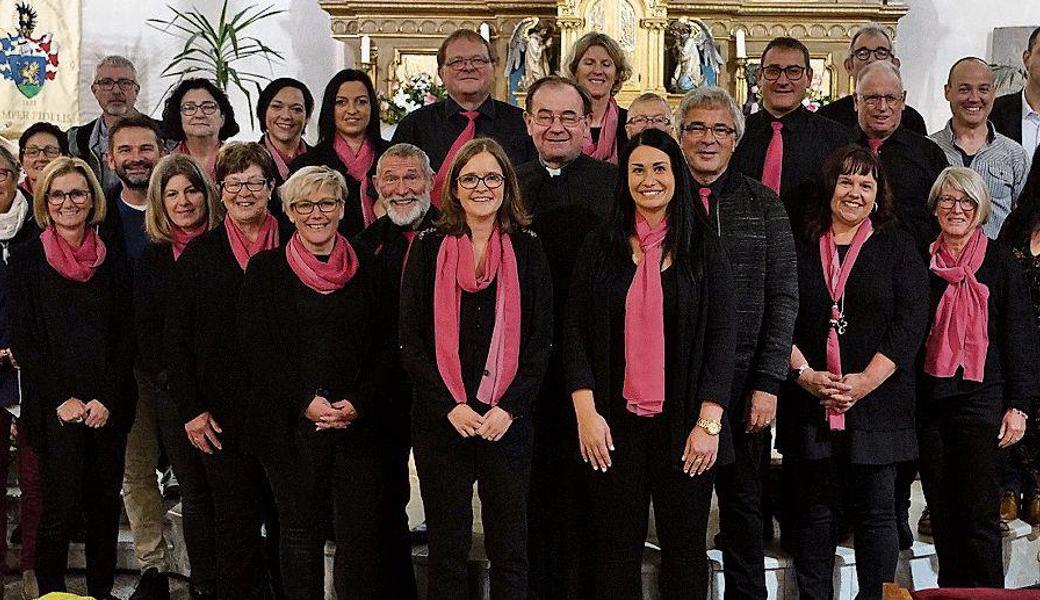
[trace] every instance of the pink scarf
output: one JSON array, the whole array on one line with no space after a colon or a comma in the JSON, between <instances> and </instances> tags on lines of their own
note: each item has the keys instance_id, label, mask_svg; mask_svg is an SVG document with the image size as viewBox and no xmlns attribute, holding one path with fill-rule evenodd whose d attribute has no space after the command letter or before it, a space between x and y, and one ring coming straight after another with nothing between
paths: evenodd
<instances>
[{"instance_id":1,"label":"pink scarf","mask_svg":"<svg viewBox=\"0 0 1040 600\"><path fill-rule=\"evenodd\" d=\"M594 143L592 139L591 131L586 132L582 149L583 153L599 160L604 160L616 164L618 160L616 138L619 121L619 108L615 98L611 97L602 120L598 141Z\"/></svg>"},{"instance_id":2,"label":"pink scarf","mask_svg":"<svg viewBox=\"0 0 1040 600\"><path fill-rule=\"evenodd\" d=\"M223 142L218 142L217 151L213 153L205 168L212 182L216 183L216 162L219 149L224 145ZM171 152L184 154L192 156L186 143L186 141L182 141L173 148Z\"/></svg>"},{"instance_id":3,"label":"pink scarf","mask_svg":"<svg viewBox=\"0 0 1040 600\"><path fill-rule=\"evenodd\" d=\"M977 280L975 275L985 258L988 241L981 228L977 227L958 258L953 256L941 235L930 247L931 256L930 270L949 283L938 304L934 321L925 345L925 373L937 377L954 377L959 366L964 368L964 380L983 382L985 364L988 348L988 287Z\"/></svg>"},{"instance_id":4,"label":"pink scarf","mask_svg":"<svg viewBox=\"0 0 1040 600\"><path fill-rule=\"evenodd\" d=\"M286 258L290 267L304 285L322 294L329 294L342 288L354 275L358 268L358 260L355 251L346 239L337 233L332 251L327 262L322 262L304 247L298 231L291 238L286 247Z\"/></svg>"},{"instance_id":5,"label":"pink scarf","mask_svg":"<svg viewBox=\"0 0 1040 600\"><path fill-rule=\"evenodd\" d=\"M178 260L180 256L189 242L207 231L207 223L205 221L194 227L184 228L174 225L171 226L172 238L172 248L174 260Z\"/></svg>"},{"instance_id":6,"label":"pink scarf","mask_svg":"<svg viewBox=\"0 0 1040 600\"><path fill-rule=\"evenodd\" d=\"M306 152L308 148L304 140L301 138L295 152L290 156L283 154L270 140L270 135L266 133L263 139L265 147L266 147L273 159L280 176L283 181L289 179L289 165L292 160Z\"/></svg>"},{"instance_id":7,"label":"pink scarf","mask_svg":"<svg viewBox=\"0 0 1040 600\"><path fill-rule=\"evenodd\" d=\"M830 372L841 377L842 370L839 335L843 333L846 326L841 308L846 284L863 245L872 231L872 222L868 218L862 222L853 239L844 261L840 260L833 234L832 228L819 238L819 249L824 279L832 303L830 324L826 346L826 368ZM827 418L831 431L840 431L845 429L845 414L828 409Z\"/></svg>"},{"instance_id":8,"label":"pink scarf","mask_svg":"<svg viewBox=\"0 0 1040 600\"><path fill-rule=\"evenodd\" d=\"M351 177L360 182L360 190L359 197L364 223L366 228L374 222L375 218L373 207L367 196L368 182L368 173L375 160L375 153L370 141L366 138L356 155L343 138L337 134L334 143L334 149L337 155L346 168Z\"/></svg>"},{"instance_id":9,"label":"pink scarf","mask_svg":"<svg viewBox=\"0 0 1040 600\"><path fill-rule=\"evenodd\" d=\"M627 293L625 307L625 367L623 391L627 409L638 416L651 416L662 412L665 393L665 356L663 291L661 277L663 250L662 245L668 231L667 217L652 228L641 214L637 213L635 219L635 230L643 255Z\"/></svg>"},{"instance_id":10,"label":"pink scarf","mask_svg":"<svg viewBox=\"0 0 1040 600\"><path fill-rule=\"evenodd\" d=\"M106 248L103 242L92 227L87 227L82 244L78 247L74 247L58 234L53 227L47 227L40 237L48 264L67 279L78 282L85 282L91 279L96 270L104 261L106 257Z\"/></svg>"},{"instance_id":11,"label":"pink scarf","mask_svg":"<svg viewBox=\"0 0 1040 600\"><path fill-rule=\"evenodd\" d=\"M483 377L477 392L477 399L485 404L496 405L514 379L518 369L520 342L521 308L519 282L516 259L509 235L501 233L496 226L488 242L483 277L476 279L472 240L466 235L445 237L438 252L434 290L434 327L437 368L446 386L457 403L466 403L467 399L459 360L459 325L462 291L472 293L486 288L497 278L495 321Z\"/></svg>"},{"instance_id":12,"label":"pink scarf","mask_svg":"<svg viewBox=\"0 0 1040 600\"><path fill-rule=\"evenodd\" d=\"M269 212L265 212L264 220L255 241L250 242L230 217L225 217L224 223L233 254L241 269L245 271L250 258L259 252L277 247L279 243L279 235L277 221Z\"/></svg>"}]
</instances>

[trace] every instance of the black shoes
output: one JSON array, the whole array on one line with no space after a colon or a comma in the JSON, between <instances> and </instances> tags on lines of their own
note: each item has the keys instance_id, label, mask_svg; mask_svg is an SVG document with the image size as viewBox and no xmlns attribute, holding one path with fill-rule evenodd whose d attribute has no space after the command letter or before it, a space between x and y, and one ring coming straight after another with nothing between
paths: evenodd
<instances>
[{"instance_id":1,"label":"black shoes","mask_svg":"<svg viewBox=\"0 0 1040 600\"><path fill-rule=\"evenodd\" d=\"M148 568L142 574L140 580L136 589L129 600L170 600L168 576L154 568Z\"/></svg>"}]
</instances>

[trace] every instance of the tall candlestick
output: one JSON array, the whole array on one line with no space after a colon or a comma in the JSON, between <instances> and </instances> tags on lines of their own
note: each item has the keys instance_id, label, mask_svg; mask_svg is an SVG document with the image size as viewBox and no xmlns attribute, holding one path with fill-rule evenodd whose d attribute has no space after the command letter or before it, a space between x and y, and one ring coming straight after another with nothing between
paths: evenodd
<instances>
[{"instance_id":1,"label":"tall candlestick","mask_svg":"<svg viewBox=\"0 0 1040 600\"><path fill-rule=\"evenodd\" d=\"M745 29L737 29L735 33L736 49L736 58L741 59L747 59L746 36Z\"/></svg>"},{"instance_id":2,"label":"tall candlestick","mask_svg":"<svg viewBox=\"0 0 1040 600\"><path fill-rule=\"evenodd\" d=\"M361 39L361 61L363 64L367 64L371 62L371 39L369 35L363 35Z\"/></svg>"}]
</instances>

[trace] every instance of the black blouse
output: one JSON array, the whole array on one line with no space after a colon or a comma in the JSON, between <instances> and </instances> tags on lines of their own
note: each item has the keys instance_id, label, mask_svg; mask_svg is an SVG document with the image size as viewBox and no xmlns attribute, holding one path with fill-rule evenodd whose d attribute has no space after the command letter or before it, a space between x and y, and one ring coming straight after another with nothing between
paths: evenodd
<instances>
[{"instance_id":1,"label":"black blouse","mask_svg":"<svg viewBox=\"0 0 1040 600\"><path fill-rule=\"evenodd\" d=\"M687 438L699 417L701 404L708 400L727 408L729 404L735 352L735 320L730 269L717 239L713 237L707 242L703 274L698 279L671 266L661 275L666 294L666 394L664 414L668 420L671 440L677 458L674 468L681 468L679 460ZM609 246L607 232L602 229L589 234L576 259L572 276L563 341L568 393L583 389L592 389L597 411L612 424L626 403L622 396L624 355L624 297L637 269L630 257L604 252ZM734 459L728 419L724 418L719 447L719 464L726 464Z\"/></svg>"},{"instance_id":2,"label":"black blouse","mask_svg":"<svg viewBox=\"0 0 1040 600\"><path fill-rule=\"evenodd\" d=\"M403 360L415 390L413 422L418 429L445 417L456 405L437 369L434 331L433 300L437 256L444 235L428 229L415 238L404 273L400 311L400 341ZM552 290L551 279L540 240L527 230L510 235L516 256L521 298L521 341L518 373L497 405L516 419L527 416L541 383L552 346ZM479 379L476 370L483 370L490 342L494 313L494 285L480 292L463 296L460 314L460 358L469 405L479 412L485 412L488 406L474 398Z\"/></svg>"},{"instance_id":3,"label":"black blouse","mask_svg":"<svg viewBox=\"0 0 1040 600\"><path fill-rule=\"evenodd\" d=\"M132 321L127 316L131 308L129 275L127 265L118 252L108 256L86 283L68 280L50 266L45 257L42 243L38 237L17 249L11 258L10 279L14 310L12 347L31 391L23 401L23 417L32 431L34 440L42 440L44 419L54 418L57 407L73 396L87 402L93 399L100 401L111 413L109 427L125 432L133 422L135 398L131 366L133 354Z\"/></svg>"},{"instance_id":4,"label":"black blouse","mask_svg":"<svg viewBox=\"0 0 1040 600\"><path fill-rule=\"evenodd\" d=\"M856 403L845 415L845 432L850 444L852 462L856 464L887 464L915 458L917 453L914 418L915 360L924 337L927 324L927 302L921 291L927 287L927 271L908 233L898 229L876 230L865 242L846 284L843 310L849 327L839 339L843 374L862 373L877 352L896 363L896 371L883 383ZM799 245L799 311L795 326L794 341L811 367L817 370L826 369L826 346L832 302L826 287L817 242ZM779 404L778 427L778 446L785 454L800 458L817 459L830 457L833 435L827 425L825 412L818 399L793 383L786 386L784 397Z\"/></svg>"},{"instance_id":5,"label":"black blouse","mask_svg":"<svg viewBox=\"0 0 1040 600\"><path fill-rule=\"evenodd\" d=\"M989 288L988 313L988 347L982 383L963 379L963 370L959 369L954 377L940 378L924 375L922 384L927 400L940 401L968 396L989 402L988 417L999 421L1005 409L1014 408L1030 414L1037 400L1040 387L1038 360L1040 353L1032 308L1022 272L1009 251L1002 243L990 241L983 261L976 273L977 280ZM930 272L930 320L934 321L936 309L949 283Z\"/></svg>"}]
</instances>

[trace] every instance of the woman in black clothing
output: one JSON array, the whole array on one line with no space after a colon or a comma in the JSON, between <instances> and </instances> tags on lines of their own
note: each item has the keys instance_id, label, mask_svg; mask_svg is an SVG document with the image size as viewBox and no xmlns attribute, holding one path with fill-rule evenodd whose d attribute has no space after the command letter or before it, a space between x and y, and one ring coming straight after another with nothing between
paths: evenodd
<instances>
[{"instance_id":1,"label":"woman in black clothing","mask_svg":"<svg viewBox=\"0 0 1040 600\"><path fill-rule=\"evenodd\" d=\"M589 128L583 146L583 154L618 165L618 157L628 142L626 130L628 111L618 106L616 96L623 86L632 76L634 72L626 54L617 41L605 33L591 32L584 35L574 43L565 62L568 73L592 98Z\"/></svg>"},{"instance_id":2,"label":"woman in black clothing","mask_svg":"<svg viewBox=\"0 0 1040 600\"><path fill-rule=\"evenodd\" d=\"M38 537L36 572L41 594L64 590L70 535L85 514L87 523L87 588L91 596L109 599L114 579L126 434L133 420L131 360L133 345L129 319L124 318L131 306L127 268L115 252L108 257L94 226L105 218L105 197L89 166L80 159L58 158L42 171L35 188L33 211L37 224L44 228L43 234L17 249L11 260L11 283L15 309L13 350L30 390L23 404L23 418L43 464L44 496L43 515Z\"/></svg>"},{"instance_id":3,"label":"woman in black clothing","mask_svg":"<svg viewBox=\"0 0 1040 600\"><path fill-rule=\"evenodd\" d=\"M313 112L314 100L310 91L304 83L292 78L284 77L271 81L258 95L256 110L263 135L259 141L268 150L275 162L277 169L276 185L280 186L289 177L289 166L295 158L307 152L309 147L303 138L307 124Z\"/></svg>"},{"instance_id":4,"label":"woman in black clothing","mask_svg":"<svg viewBox=\"0 0 1040 600\"><path fill-rule=\"evenodd\" d=\"M965 167L949 167L940 174L929 194L928 207L937 218L942 233L931 246L930 283L931 326L925 345L918 415L922 483L931 513L932 528L939 564L940 587L1003 587L1004 579L999 520L999 451L1021 441L1026 429L1027 414L1037 399L1037 343L1034 317L1021 270L1003 244L989 242L982 230L992 211L988 187L978 174Z\"/></svg>"},{"instance_id":5,"label":"woman in black clothing","mask_svg":"<svg viewBox=\"0 0 1040 600\"><path fill-rule=\"evenodd\" d=\"M22 166L25 177L20 186L22 190L28 197L32 197L34 185L44 168L53 160L59 157L70 155L67 135L57 126L48 122L36 122L28 127L19 138L19 160Z\"/></svg>"},{"instance_id":6,"label":"woman in black clothing","mask_svg":"<svg viewBox=\"0 0 1040 600\"><path fill-rule=\"evenodd\" d=\"M269 154L259 143L230 144L220 152L216 167L222 204L227 213L222 224L191 242L172 268L163 338L171 395L189 440L201 457L211 496L215 525L217 596L223 600L251 599L264 600L272 597L271 583L278 594L276 518L269 488L258 460L244 451L241 440L246 415L251 411L248 393L250 385L237 335L238 302L245 269L251 257L263 250L280 247L284 238L267 209L275 167ZM268 567L264 563L261 524L266 524Z\"/></svg>"},{"instance_id":7,"label":"woman in black clothing","mask_svg":"<svg viewBox=\"0 0 1040 600\"><path fill-rule=\"evenodd\" d=\"M384 441L380 374L388 335L376 267L370 254L357 251L336 229L345 209L346 187L342 175L326 167L306 167L293 174L280 190L285 213L297 227L285 248L262 253L250 263L242 289L238 325L241 346L248 356L253 393L249 412L255 416L246 432L270 479L279 508L282 570L287 600L323 600L325 526L330 499L334 507L336 539L334 585L338 598L396 599L415 598L415 583L399 579L412 576L411 569L393 569L394 562L410 567L410 547L403 537L386 535L396 521L385 464L390 446ZM405 542L394 548L387 540ZM270 356L284 357L272 363Z\"/></svg>"},{"instance_id":8,"label":"woman in black clothing","mask_svg":"<svg viewBox=\"0 0 1040 600\"><path fill-rule=\"evenodd\" d=\"M169 379L163 337L169 283L175 264L190 241L219 225L221 213L214 188L198 163L188 155L172 154L160 160L153 171L149 186L145 226L150 241L135 265L134 283L134 312L138 351L136 367L140 398L153 398L162 442L180 485L184 535L191 568L190 588L193 599L213 598L217 579L212 500L201 457L192 447L185 433L183 422L169 393Z\"/></svg>"},{"instance_id":9,"label":"woman in black clothing","mask_svg":"<svg viewBox=\"0 0 1040 600\"><path fill-rule=\"evenodd\" d=\"M162 130L167 140L178 142L171 152L188 154L203 165L208 176L215 181L218 153L225 142L241 130L235 118L234 110L226 94L211 81L201 78L189 78L181 81L171 92L164 105L162 117Z\"/></svg>"},{"instance_id":10,"label":"woman in black clothing","mask_svg":"<svg viewBox=\"0 0 1040 600\"><path fill-rule=\"evenodd\" d=\"M785 533L792 536L796 574L802 598L829 599L833 597L832 580L840 510L854 527L859 599L881 599L883 582L892 581L899 553L893 499L897 463L917 458L914 424L914 361L925 332L927 305L920 291L927 285L926 272L909 236L892 225L893 200L879 161L869 150L849 145L838 150L825 161L818 195L808 207L805 235L799 247L799 307L790 366L796 385L789 385L778 408L778 446L784 456Z\"/></svg>"},{"instance_id":11,"label":"woman in black clothing","mask_svg":"<svg viewBox=\"0 0 1040 600\"><path fill-rule=\"evenodd\" d=\"M383 210L377 201L377 194L371 179L378 159L389 145L380 135L378 100L373 84L365 72L354 69L345 69L336 74L326 86L318 119L318 144L291 162L290 171L294 172L305 166L326 166L343 174L347 183L347 195L344 218L340 221L339 232L349 238L355 236L381 216Z\"/></svg>"},{"instance_id":12,"label":"woman in black clothing","mask_svg":"<svg viewBox=\"0 0 1040 600\"><path fill-rule=\"evenodd\" d=\"M732 461L733 450L723 416L730 394L735 339L729 268L716 237L695 216L688 170L679 145L666 133L649 129L636 135L622 154L614 218L604 229L589 234L575 260L563 344L569 391L574 403L582 459L592 467L588 474L588 506L596 600L638 598L641 594L640 570L646 533L649 502L653 499L662 549L661 597L666 600L707 597L708 571L705 543L715 464Z\"/></svg>"},{"instance_id":13,"label":"woman in black clothing","mask_svg":"<svg viewBox=\"0 0 1040 600\"><path fill-rule=\"evenodd\" d=\"M464 144L451 165L442 216L436 228L417 235L405 266L400 307L400 342L404 364L414 387L412 418L414 452L429 532L428 599L463 600L468 597L467 566L472 526L471 496L474 482L479 482L487 554L491 564L491 597L512 599L527 597L526 507L532 443L530 405L540 386L552 343L552 282L540 241L525 228L529 219L523 206L515 174L501 146L491 139L479 138Z\"/></svg>"}]
</instances>

